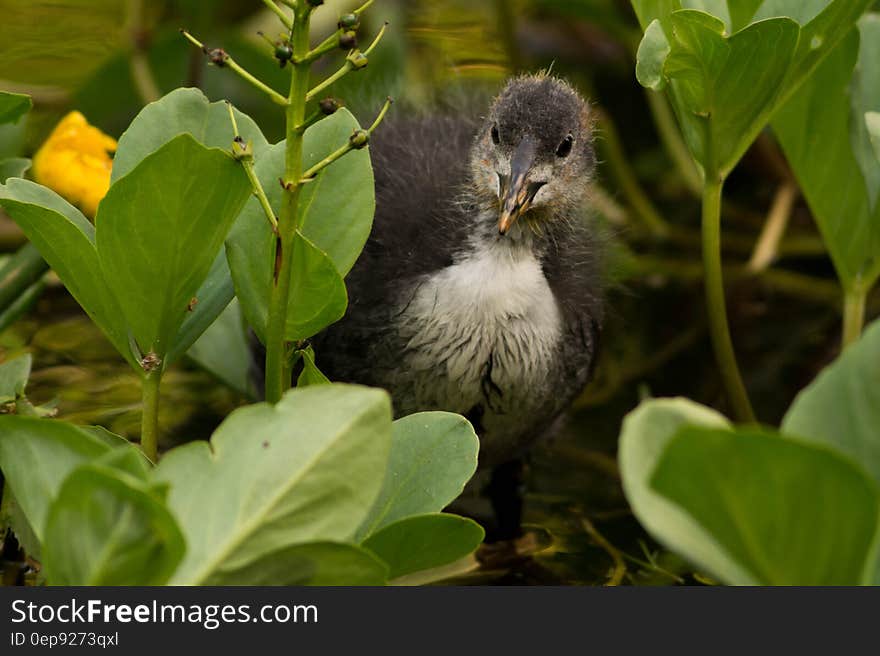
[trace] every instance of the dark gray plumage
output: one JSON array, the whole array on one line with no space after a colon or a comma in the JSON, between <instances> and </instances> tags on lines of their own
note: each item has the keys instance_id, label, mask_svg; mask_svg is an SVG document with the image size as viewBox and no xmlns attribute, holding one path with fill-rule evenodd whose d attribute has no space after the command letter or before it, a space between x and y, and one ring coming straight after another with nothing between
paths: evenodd
<instances>
[{"instance_id":1,"label":"dark gray plumage","mask_svg":"<svg viewBox=\"0 0 880 656\"><path fill-rule=\"evenodd\" d=\"M480 467L493 466L516 457L547 429L586 384L594 362L602 318L602 245L586 213L588 185L594 169L590 107L565 82L542 75L517 78L509 83L481 122L449 117L394 121L378 130L370 147L376 176L377 209L372 233L363 253L347 280L350 302L347 316L315 339L318 366L333 380L383 387L391 391L397 415L436 409L458 412L470 418L481 438Z\"/></svg>"}]
</instances>

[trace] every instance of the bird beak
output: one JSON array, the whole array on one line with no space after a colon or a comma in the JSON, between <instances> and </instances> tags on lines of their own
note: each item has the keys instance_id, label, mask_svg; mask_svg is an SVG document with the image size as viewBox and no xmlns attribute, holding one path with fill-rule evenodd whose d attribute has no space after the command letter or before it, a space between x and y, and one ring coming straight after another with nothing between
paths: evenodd
<instances>
[{"instance_id":1,"label":"bird beak","mask_svg":"<svg viewBox=\"0 0 880 656\"><path fill-rule=\"evenodd\" d=\"M507 233L515 221L529 209L534 195L533 185L527 184L527 177L534 163L536 152L536 144L531 136L525 136L517 147L511 159L510 175L502 178L501 198L501 212L498 225L499 232L502 236Z\"/></svg>"}]
</instances>

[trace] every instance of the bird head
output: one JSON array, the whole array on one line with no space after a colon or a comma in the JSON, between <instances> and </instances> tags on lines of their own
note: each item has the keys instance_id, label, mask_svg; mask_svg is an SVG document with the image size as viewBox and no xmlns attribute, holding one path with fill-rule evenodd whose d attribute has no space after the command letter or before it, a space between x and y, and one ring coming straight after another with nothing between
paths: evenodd
<instances>
[{"instance_id":1,"label":"bird head","mask_svg":"<svg viewBox=\"0 0 880 656\"><path fill-rule=\"evenodd\" d=\"M534 225L562 214L583 202L595 164L592 142L592 120L589 106L572 87L563 81L548 75L540 74L512 79L493 103L476 139L471 158L472 174L478 191L498 208L498 232L504 236L521 216Z\"/></svg>"}]
</instances>

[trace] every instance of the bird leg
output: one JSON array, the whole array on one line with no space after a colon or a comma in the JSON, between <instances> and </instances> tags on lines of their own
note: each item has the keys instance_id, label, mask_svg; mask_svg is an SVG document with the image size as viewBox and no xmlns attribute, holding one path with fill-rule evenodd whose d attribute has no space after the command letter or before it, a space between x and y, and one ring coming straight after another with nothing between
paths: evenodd
<instances>
[{"instance_id":1,"label":"bird leg","mask_svg":"<svg viewBox=\"0 0 880 656\"><path fill-rule=\"evenodd\" d=\"M490 481L486 488L485 492L491 503L494 514L495 525L487 528L487 542L496 542L512 540L522 535L521 525L523 505L523 498L526 464L522 458L518 458L497 466L493 469Z\"/></svg>"}]
</instances>

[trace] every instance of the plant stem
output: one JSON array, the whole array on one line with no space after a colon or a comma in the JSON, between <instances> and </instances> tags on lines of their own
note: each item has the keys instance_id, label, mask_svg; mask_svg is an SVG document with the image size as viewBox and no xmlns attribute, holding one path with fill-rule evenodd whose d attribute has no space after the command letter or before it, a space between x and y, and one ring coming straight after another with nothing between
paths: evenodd
<instances>
[{"instance_id":1,"label":"plant stem","mask_svg":"<svg viewBox=\"0 0 880 656\"><path fill-rule=\"evenodd\" d=\"M703 256L705 271L705 288L710 331L716 358L724 385L727 391L736 418L743 422L754 423L755 417L743 382L739 371L729 330L724 291L721 256L721 203L724 178L716 174L706 176L703 194L702 227L703 235Z\"/></svg>"},{"instance_id":2,"label":"plant stem","mask_svg":"<svg viewBox=\"0 0 880 656\"><path fill-rule=\"evenodd\" d=\"M268 95L271 100L277 104L284 106L288 105L288 99L257 78L241 66L230 56L225 51L221 51L217 56L217 65L228 68L244 80L260 91ZM205 54L212 58L212 53L218 51L211 51L199 40L185 30L181 30L182 35L193 44L202 49Z\"/></svg>"},{"instance_id":3,"label":"plant stem","mask_svg":"<svg viewBox=\"0 0 880 656\"><path fill-rule=\"evenodd\" d=\"M791 182L785 182L778 190L769 214L750 260L747 266L749 270L757 273L769 267L778 255L781 242L787 228L798 190L795 184Z\"/></svg>"},{"instance_id":4,"label":"plant stem","mask_svg":"<svg viewBox=\"0 0 880 656\"><path fill-rule=\"evenodd\" d=\"M285 192L278 224L279 235L276 241L276 259L274 264L273 285L270 293L266 345L265 393L267 402L276 404L291 384L289 376L285 377L286 343L284 334L288 309L294 243L296 237L299 194L301 190L303 134L297 128L305 122L306 98L309 86L310 63L304 60L309 50L309 36L311 7L303 3L294 13L292 44L295 59L298 63L293 64L290 89L285 111L286 129L286 145L284 181Z\"/></svg>"},{"instance_id":5,"label":"plant stem","mask_svg":"<svg viewBox=\"0 0 880 656\"><path fill-rule=\"evenodd\" d=\"M227 105L234 134L233 153L244 169L251 185L253 193L257 198L272 229L274 235L278 236L278 226L277 219L263 188L255 172L255 166L250 143L244 145L239 132L232 104L227 101Z\"/></svg>"},{"instance_id":6,"label":"plant stem","mask_svg":"<svg viewBox=\"0 0 880 656\"><path fill-rule=\"evenodd\" d=\"M311 167L303 173L303 182L311 181L320 171L344 156L349 152L357 148L351 139L347 143ZM368 135L372 136L372 134L384 118L393 102L391 98L388 98L371 126L366 131Z\"/></svg>"},{"instance_id":7,"label":"plant stem","mask_svg":"<svg viewBox=\"0 0 880 656\"><path fill-rule=\"evenodd\" d=\"M150 67L147 51L148 36L146 27L144 23L144 0L129 0L129 16L130 30L133 47L130 59L130 69L135 87L142 100L146 104L158 100L161 96L161 92Z\"/></svg>"},{"instance_id":8,"label":"plant stem","mask_svg":"<svg viewBox=\"0 0 880 656\"><path fill-rule=\"evenodd\" d=\"M263 0L263 2L269 10L271 10L281 21L289 31L292 27L292 19L272 0Z\"/></svg>"},{"instance_id":9,"label":"plant stem","mask_svg":"<svg viewBox=\"0 0 880 656\"><path fill-rule=\"evenodd\" d=\"M350 53L345 63L335 72L312 89L307 92L306 100L312 100L330 86L356 68L352 60L352 54L357 53L356 49ZM363 56L369 56L381 40L387 29L388 24L386 21L367 49L362 52ZM294 61L307 65L311 62L306 51L301 57L297 55L295 49L294 56Z\"/></svg>"},{"instance_id":10,"label":"plant stem","mask_svg":"<svg viewBox=\"0 0 880 656\"><path fill-rule=\"evenodd\" d=\"M158 460L158 429L160 386L162 373L160 368L145 375L142 381L142 397L143 401L142 414L141 448L146 457L156 464Z\"/></svg>"},{"instance_id":11,"label":"plant stem","mask_svg":"<svg viewBox=\"0 0 880 656\"><path fill-rule=\"evenodd\" d=\"M844 306L842 340L841 349L845 349L860 339L865 318L868 287L864 285L862 279L858 278L845 290L844 301Z\"/></svg>"}]
</instances>

